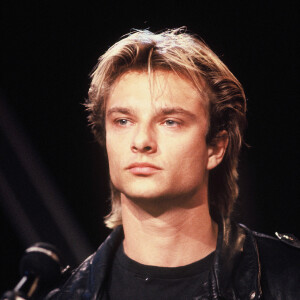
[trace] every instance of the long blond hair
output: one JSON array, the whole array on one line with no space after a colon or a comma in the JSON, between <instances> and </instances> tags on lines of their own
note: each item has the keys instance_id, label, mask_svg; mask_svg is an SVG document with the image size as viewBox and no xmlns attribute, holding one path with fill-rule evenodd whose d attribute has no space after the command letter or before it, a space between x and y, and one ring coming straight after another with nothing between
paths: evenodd
<instances>
[{"instance_id":1,"label":"long blond hair","mask_svg":"<svg viewBox=\"0 0 300 300\"><path fill-rule=\"evenodd\" d=\"M153 33L147 30L137 30L125 36L105 52L100 58L91 76L92 80L86 105L89 112L88 118L95 136L99 143L105 147L105 106L111 87L117 78L130 70L139 70L149 72L160 69L172 71L185 76L191 81L200 92L203 88L203 79L209 90L209 128L206 140L207 144L213 144L216 140L218 133L223 130L227 130L229 141L222 163L209 172L209 184L208 188L210 212L213 218L230 215L235 201L238 195L237 174L238 156L242 143L242 135L246 122L246 98L241 84L218 57L205 43L195 36L186 32L184 28L179 28L158 33ZM111 212L105 219L106 227L113 228L122 223L120 197L120 193L111 185Z\"/></svg>"}]
</instances>

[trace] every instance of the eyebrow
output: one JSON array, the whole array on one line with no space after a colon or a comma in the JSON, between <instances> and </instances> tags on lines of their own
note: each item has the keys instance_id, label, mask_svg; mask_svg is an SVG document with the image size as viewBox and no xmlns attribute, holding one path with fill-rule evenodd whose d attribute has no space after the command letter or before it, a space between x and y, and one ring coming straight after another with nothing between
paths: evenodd
<instances>
[{"instance_id":1,"label":"eyebrow","mask_svg":"<svg viewBox=\"0 0 300 300\"><path fill-rule=\"evenodd\" d=\"M179 114L185 115L192 118L196 118L197 116L193 113L180 107L166 107L159 110L158 109L158 114L166 115L170 115ZM130 109L131 108L119 107L113 107L108 110L106 114L107 117L114 113L119 113L127 115L131 115L134 114L134 110Z\"/></svg>"},{"instance_id":2,"label":"eyebrow","mask_svg":"<svg viewBox=\"0 0 300 300\"><path fill-rule=\"evenodd\" d=\"M190 117L195 118L196 116L195 114L191 112L180 107L166 107L161 109L161 113L164 115L181 114L186 115Z\"/></svg>"},{"instance_id":3,"label":"eyebrow","mask_svg":"<svg viewBox=\"0 0 300 300\"><path fill-rule=\"evenodd\" d=\"M107 117L114 113L119 113L127 115L129 115L133 114L133 110L128 108L122 107L114 107L110 109L109 109L106 114Z\"/></svg>"}]
</instances>

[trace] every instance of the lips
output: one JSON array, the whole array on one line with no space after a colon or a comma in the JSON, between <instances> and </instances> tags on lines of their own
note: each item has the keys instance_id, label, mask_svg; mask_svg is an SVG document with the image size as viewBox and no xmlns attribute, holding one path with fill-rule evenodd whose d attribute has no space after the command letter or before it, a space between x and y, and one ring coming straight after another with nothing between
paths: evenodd
<instances>
[{"instance_id":1,"label":"lips","mask_svg":"<svg viewBox=\"0 0 300 300\"><path fill-rule=\"evenodd\" d=\"M161 168L155 165L148 163L134 163L130 165L126 168L126 169L130 171L132 174L137 175L145 176L154 174L160 170L161 170Z\"/></svg>"}]
</instances>

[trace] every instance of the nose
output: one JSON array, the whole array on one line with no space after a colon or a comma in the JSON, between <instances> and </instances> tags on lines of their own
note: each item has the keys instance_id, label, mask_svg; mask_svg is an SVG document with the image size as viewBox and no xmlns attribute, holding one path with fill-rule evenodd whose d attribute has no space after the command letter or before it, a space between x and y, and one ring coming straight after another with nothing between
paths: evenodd
<instances>
[{"instance_id":1,"label":"nose","mask_svg":"<svg viewBox=\"0 0 300 300\"><path fill-rule=\"evenodd\" d=\"M149 154L154 153L157 151L157 145L154 131L153 130L150 126L139 124L141 125L137 126L136 130L133 137L131 147L132 152L137 153L145 153Z\"/></svg>"}]
</instances>

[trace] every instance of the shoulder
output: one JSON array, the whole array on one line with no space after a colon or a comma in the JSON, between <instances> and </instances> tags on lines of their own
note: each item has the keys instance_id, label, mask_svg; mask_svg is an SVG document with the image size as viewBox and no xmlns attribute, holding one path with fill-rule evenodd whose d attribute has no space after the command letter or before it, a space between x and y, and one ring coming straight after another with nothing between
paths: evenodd
<instances>
[{"instance_id":1,"label":"shoulder","mask_svg":"<svg viewBox=\"0 0 300 300\"><path fill-rule=\"evenodd\" d=\"M96 254L96 252L89 257L79 266L75 269L73 271L70 276L66 281L61 287L51 291L47 296L45 300L62 299L70 299L71 296L73 300L74 299L83 299L86 293L89 299L90 294L88 281L90 276L91 266L94 258Z\"/></svg>"},{"instance_id":2,"label":"shoulder","mask_svg":"<svg viewBox=\"0 0 300 300\"><path fill-rule=\"evenodd\" d=\"M268 266L268 269L273 269L274 272L277 267L282 271L285 270L293 270L298 267L298 272L299 274L300 260L300 241L294 236L290 234L282 234L276 233L274 237L259 233L253 232L257 244L259 255L260 260L262 265Z\"/></svg>"},{"instance_id":3,"label":"shoulder","mask_svg":"<svg viewBox=\"0 0 300 300\"><path fill-rule=\"evenodd\" d=\"M119 227L114 230L100 246L97 251L85 260L80 266L75 269L65 283L59 288L49 293L46 300L59 299L61 300L66 299L96 299L103 291L103 284L108 271L109 266L116 250L123 239L123 231L121 227Z\"/></svg>"},{"instance_id":4,"label":"shoulder","mask_svg":"<svg viewBox=\"0 0 300 300\"><path fill-rule=\"evenodd\" d=\"M293 234L282 234L276 233L274 237L247 229L250 233L255 241L257 247L258 257L260 264L260 270L261 282L263 293L267 299L297 299L300 295L300 290L298 285L300 281L300 242Z\"/></svg>"},{"instance_id":5,"label":"shoulder","mask_svg":"<svg viewBox=\"0 0 300 300\"><path fill-rule=\"evenodd\" d=\"M252 236L253 240L255 240L260 254L260 258L268 258L273 255L277 257L279 255L291 255L299 258L300 260L299 254L300 256L300 240L292 234L282 233L275 232L274 236L272 236L254 231L251 230L242 224L238 224L238 226L244 229L248 235Z\"/></svg>"}]
</instances>

